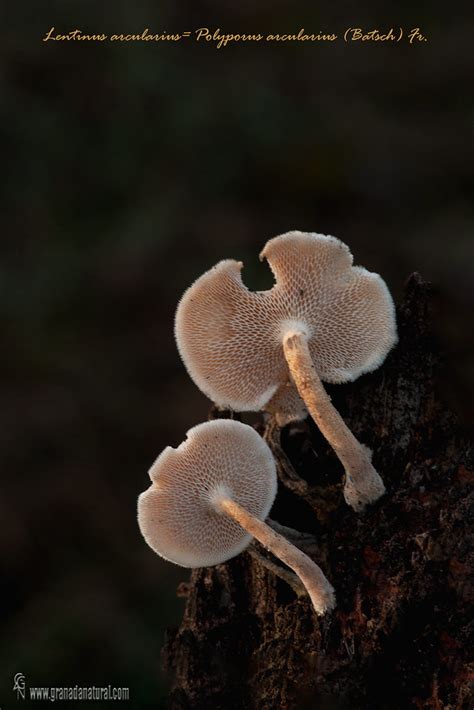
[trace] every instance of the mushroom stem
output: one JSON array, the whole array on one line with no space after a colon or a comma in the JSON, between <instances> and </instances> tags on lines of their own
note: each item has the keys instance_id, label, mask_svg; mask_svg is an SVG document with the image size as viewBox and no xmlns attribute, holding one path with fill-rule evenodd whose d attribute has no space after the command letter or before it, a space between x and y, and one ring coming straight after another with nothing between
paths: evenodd
<instances>
[{"instance_id":1,"label":"mushroom stem","mask_svg":"<svg viewBox=\"0 0 474 710\"><path fill-rule=\"evenodd\" d=\"M344 466L346 477L344 487L344 499L356 511L362 510L367 504L376 501L385 491L383 481L371 463L371 451L357 440L331 402L331 398L327 394L314 366L309 349L306 334L292 331L286 334L283 341L284 354L293 380L310 414Z\"/></svg>"},{"instance_id":2,"label":"mushroom stem","mask_svg":"<svg viewBox=\"0 0 474 710\"><path fill-rule=\"evenodd\" d=\"M335 599L334 590L317 564L310 559L307 555L290 543L283 537L274 531L265 523L261 521L230 498L222 498L215 504L233 519L245 530L254 537L266 548L295 572L301 580L307 591L317 614L321 615L333 609L335 605Z\"/></svg>"},{"instance_id":3,"label":"mushroom stem","mask_svg":"<svg viewBox=\"0 0 474 710\"><path fill-rule=\"evenodd\" d=\"M246 551L253 559L257 560L259 564L284 581L290 586L298 597L306 596L306 590L299 577L293 572L268 558L255 547L255 543L249 545Z\"/></svg>"}]
</instances>

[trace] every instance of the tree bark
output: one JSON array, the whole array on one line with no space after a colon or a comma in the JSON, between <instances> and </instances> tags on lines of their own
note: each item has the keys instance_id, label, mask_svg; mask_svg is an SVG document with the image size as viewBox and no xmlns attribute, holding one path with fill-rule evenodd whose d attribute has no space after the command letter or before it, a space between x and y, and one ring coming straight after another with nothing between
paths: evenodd
<instances>
[{"instance_id":1,"label":"tree bark","mask_svg":"<svg viewBox=\"0 0 474 710\"><path fill-rule=\"evenodd\" d=\"M474 466L469 442L457 430L455 417L439 401L436 382L442 360L431 332L431 288L414 273L408 281L403 303L398 310L399 343L380 369L349 385L328 387L333 402L357 438L373 450L373 460L388 489L384 497L360 515L349 508L342 497L343 468L311 420L278 429L271 419L262 422L260 430L272 448L278 465L280 482L278 496L270 517L282 524L306 534L294 539L322 568L336 590L337 606L333 614L320 618L313 613L309 598L277 573L274 566L264 564L267 553L257 546L259 554L244 553L224 565L192 571L183 625L170 632L163 652L164 666L175 677L169 703L173 710L296 708L398 710L408 708L442 710L474 708L474 664L468 662L474 643L472 604L474 595L473 568Z\"/></svg>"}]
</instances>

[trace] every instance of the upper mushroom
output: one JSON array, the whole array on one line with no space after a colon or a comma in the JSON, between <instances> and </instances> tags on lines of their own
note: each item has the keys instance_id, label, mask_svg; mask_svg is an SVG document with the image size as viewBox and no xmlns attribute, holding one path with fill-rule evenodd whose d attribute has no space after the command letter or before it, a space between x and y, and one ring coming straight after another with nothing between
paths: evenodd
<instances>
[{"instance_id":1,"label":"upper mushroom","mask_svg":"<svg viewBox=\"0 0 474 710\"><path fill-rule=\"evenodd\" d=\"M238 411L259 410L267 405L279 388L288 382L288 369L282 346L284 335L290 330L306 333L312 361L321 380L332 383L352 381L362 374L378 367L396 341L394 306L386 285L379 275L353 265L353 259L348 247L335 237L293 231L268 241L260 256L267 259L277 282L269 291L250 292L241 280L242 263L225 259L200 277L183 295L176 312L175 331L178 348L189 374L201 390L218 405L230 407Z\"/></svg>"},{"instance_id":2,"label":"upper mushroom","mask_svg":"<svg viewBox=\"0 0 474 710\"><path fill-rule=\"evenodd\" d=\"M321 382L341 383L353 380L379 366L397 339L394 304L385 283L379 275L353 265L353 259L348 247L335 237L294 231L269 240L259 258L266 258L274 274L276 283L269 291L251 293L241 281L242 263L231 260L222 261L198 279L184 294L177 309L175 325L176 340L182 358L192 379L217 404L241 411L267 409L276 415L280 423L303 417L307 409L343 463L346 474L344 493L346 500L354 509L359 510L382 495L385 489L381 478L372 466L370 451L357 441L333 406Z\"/></svg>"}]
</instances>

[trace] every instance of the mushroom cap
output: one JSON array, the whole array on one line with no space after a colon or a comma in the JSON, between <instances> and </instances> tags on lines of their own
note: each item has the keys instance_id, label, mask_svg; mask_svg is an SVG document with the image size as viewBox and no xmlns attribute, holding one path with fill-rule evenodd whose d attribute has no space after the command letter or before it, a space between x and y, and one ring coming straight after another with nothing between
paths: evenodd
<instances>
[{"instance_id":1,"label":"mushroom cap","mask_svg":"<svg viewBox=\"0 0 474 710\"><path fill-rule=\"evenodd\" d=\"M195 281L183 296L178 306L175 322L175 334L179 352L192 379L207 396L219 405L241 411L262 409L289 377L282 345L285 334L296 330L306 333L313 362L320 379L332 383L347 382L377 368L397 341L394 303L385 283L379 275L353 265L353 258L347 246L335 237L294 231L269 240L259 256L268 260L276 282L269 291L250 292L241 280L242 262L223 260Z\"/></svg>"},{"instance_id":2,"label":"mushroom cap","mask_svg":"<svg viewBox=\"0 0 474 710\"><path fill-rule=\"evenodd\" d=\"M308 414L307 409L294 384L289 378L286 383L280 386L266 405L262 408L274 416L279 426L282 427L294 421L300 421L306 418Z\"/></svg>"},{"instance_id":3,"label":"mushroom cap","mask_svg":"<svg viewBox=\"0 0 474 710\"><path fill-rule=\"evenodd\" d=\"M149 472L153 484L138 498L138 523L145 540L152 549L164 558L179 565L192 568L219 564L235 556L244 550L253 539L235 521L215 506L220 497L230 498L262 521L267 517L276 495L277 483L275 462L268 446L252 427L232 420L214 420L194 427L188 431L186 440L177 448L167 447L156 460Z\"/></svg>"}]
</instances>

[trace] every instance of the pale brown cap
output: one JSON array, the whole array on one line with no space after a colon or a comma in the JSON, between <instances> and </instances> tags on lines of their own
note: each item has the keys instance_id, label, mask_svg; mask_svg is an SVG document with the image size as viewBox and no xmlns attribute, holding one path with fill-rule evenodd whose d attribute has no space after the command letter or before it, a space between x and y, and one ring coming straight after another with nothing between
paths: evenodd
<instances>
[{"instance_id":1,"label":"pale brown cap","mask_svg":"<svg viewBox=\"0 0 474 710\"><path fill-rule=\"evenodd\" d=\"M335 237L294 231L268 241L260 256L266 258L277 281L271 290L251 293L241 281L242 262L230 260L222 261L198 279L183 295L176 312L175 331L178 348L189 374L201 390L218 405L241 411L262 409L288 380L288 370L282 347L283 338L286 333L297 330L307 334L312 359L319 377L325 382L338 383L350 381L378 367L397 340L394 303L384 281L379 275L352 265L353 259L348 247Z\"/></svg>"},{"instance_id":2,"label":"pale brown cap","mask_svg":"<svg viewBox=\"0 0 474 710\"><path fill-rule=\"evenodd\" d=\"M279 426L282 427L294 421L300 421L306 418L308 411L293 382L289 379L288 381L279 387L273 396L265 406L264 404L264 410L274 416Z\"/></svg>"},{"instance_id":3,"label":"pale brown cap","mask_svg":"<svg viewBox=\"0 0 474 710\"><path fill-rule=\"evenodd\" d=\"M218 510L216 503L222 497L230 498L262 521L267 517L276 495L277 481L274 459L268 446L252 427L232 420L215 420L194 427L188 431L186 440L177 448L167 447L156 460L149 472L152 484L138 499L138 520L140 529L146 541L153 550L166 559L184 567L210 566L226 561L243 551L253 539L232 518Z\"/></svg>"}]
</instances>

